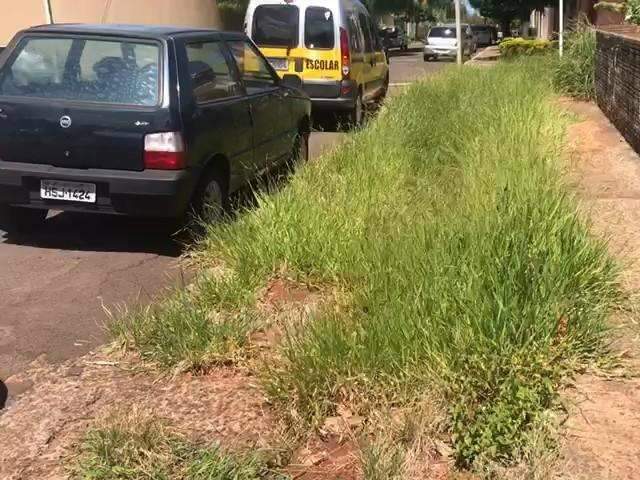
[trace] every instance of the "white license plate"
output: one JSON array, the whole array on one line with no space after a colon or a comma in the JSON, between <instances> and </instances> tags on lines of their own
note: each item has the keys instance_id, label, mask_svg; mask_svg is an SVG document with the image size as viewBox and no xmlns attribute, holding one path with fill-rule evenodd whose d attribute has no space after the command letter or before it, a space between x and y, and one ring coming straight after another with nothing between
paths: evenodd
<instances>
[{"instance_id":1,"label":"white license plate","mask_svg":"<svg viewBox=\"0 0 640 480\"><path fill-rule=\"evenodd\" d=\"M41 180L40 195L42 199L57 200L91 203L96 203L96 185L91 183L85 183L71 182L52 180Z\"/></svg>"},{"instance_id":2,"label":"white license plate","mask_svg":"<svg viewBox=\"0 0 640 480\"><path fill-rule=\"evenodd\" d=\"M270 62L274 69L279 70L288 70L288 60L285 58L269 58L268 61Z\"/></svg>"}]
</instances>

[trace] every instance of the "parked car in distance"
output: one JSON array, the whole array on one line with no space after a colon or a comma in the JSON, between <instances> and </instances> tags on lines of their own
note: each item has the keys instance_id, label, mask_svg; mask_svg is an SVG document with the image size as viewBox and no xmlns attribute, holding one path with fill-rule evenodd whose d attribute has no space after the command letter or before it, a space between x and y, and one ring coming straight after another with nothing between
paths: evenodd
<instances>
[{"instance_id":1,"label":"parked car in distance","mask_svg":"<svg viewBox=\"0 0 640 480\"><path fill-rule=\"evenodd\" d=\"M496 44L498 40L498 34L497 30L495 26L487 25L471 25L471 29L476 38L477 46L488 46Z\"/></svg>"},{"instance_id":2,"label":"parked car in distance","mask_svg":"<svg viewBox=\"0 0 640 480\"><path fill-rule=\"evenodd\" d=\"M383 46L387 51L393 49L399 49L402 51L408 50L408 40L404 32L400 28L396 27L386 27L379 30L379 35L383 42Z\"/></svg>"},{"instance_id":3,"label":"parked car in distance","mask_svg":"<svg viewBox=\"0 0 640 480\"><path fill-rule=\"evenodd\" d=\"M281 77L296 77L301 83L302 88L311 98L314 109L340 113L346 115L346 124L359 125L365 116L366 107L384 98L388 90L389 80L389 64L376 25L367 8L358 0L250 0L245 22L247 32L271 63Z\"/></svg>"},{"instance_id":4,"label":"parked car in distance","mask_svg":"<svg viewBox=\"0 0 640 480\"><path fill-rule=\"evenodd\" d=\"M436 60L442 57L457 58L457 49L456 26L452 24L432 27L429 31L425 40L423 55L424 61ZM462 24L462 37L463 57L471 56L477 49L476 41L469 24Z\"/></svg>"},{"instance_id":5,"label":"parked car in distance","mask_svg":"<svg viewBox=\"0 0 640 480\"><path fill-rule=\"evenodd\" d=\"M44 26L28 29L15 36L0 64L0 202L5 222L16 228L34 227L43 221L50 209L151 217L182 218L190 212L214 220L227 205L229 194L244 185L248 180L293 157L307 158L311 103L306 94L285 84L245 34L175 27L74 24Z\"/></svg>"}]
</instances>

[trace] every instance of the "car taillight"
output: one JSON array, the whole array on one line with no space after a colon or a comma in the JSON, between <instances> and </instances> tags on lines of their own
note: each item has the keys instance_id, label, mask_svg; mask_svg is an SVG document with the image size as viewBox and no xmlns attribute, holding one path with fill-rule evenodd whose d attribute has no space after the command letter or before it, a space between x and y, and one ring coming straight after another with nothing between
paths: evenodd
<instances>
[{"instance_id":1,"label":"car taillight","mask_svg":"<svg viewBox=\"0 0 640 480\"><path fill-rule=\"evenodd\" d=\"M350 75L351 54L350 53L348 34L345 28L340 28L340 43L341 53L342 71L343 79L348 79Z\"/></svg>"},{"instance_id":2,"label":"car taillight","mask_svg":"<svg viewBox=\"0 0 640 480\"><path fill-rule=\"evenodd\" d=\"M185 168L186 159L183 138L179 132L165 132L161 133L149 134L145 136L144 155L144 169L169 170L177 170Z\"/></svg>"}]
</instances>

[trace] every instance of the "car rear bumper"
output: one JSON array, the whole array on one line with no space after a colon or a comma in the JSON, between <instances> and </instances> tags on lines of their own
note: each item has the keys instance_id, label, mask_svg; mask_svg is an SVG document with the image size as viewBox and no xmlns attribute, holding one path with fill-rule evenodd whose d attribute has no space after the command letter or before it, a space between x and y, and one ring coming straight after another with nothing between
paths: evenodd
<instances>
[{"instance_id":1,"label":"car rear bumper","mask_svg":"<svg viewBox=\"0 0 640 480\"><path fill-rule=\"evenodd\" d=\"M311 99L313 109L320 110L350 110L354 108L358 89L357 84L352 81L335 81L333 82L303 82L302 88Z\"/></svg>"},{"instance_id":2,"label":"car rear bumper","mask_svg":"<svg viewBox=\"0 0 640 480\"><path fill-rule=\"evenodd\" d=\"M145 217L158 217L173 218L178 217L186 211L194 186L194 176L187 170L173 171L150 170L142 171L134 171L62 168L45 165L9 162L0 161L0 204L5 204L28 207L116 214ZM97 199L95 203L90 203L44 200L40 198L40 180L56 180L96 184Z\"/></svg>"},{"instance_id":3,"label":"car rear bumper","mask_svg":"<svg viewBox=\"0 0 640 480\"><path fill-rule=\"evenodd\" d=\"M449 56L453 57L457 56L457 47L445 47L429 46L424 47L424 55L441 56Z\"/></svg>"}]
</instances>

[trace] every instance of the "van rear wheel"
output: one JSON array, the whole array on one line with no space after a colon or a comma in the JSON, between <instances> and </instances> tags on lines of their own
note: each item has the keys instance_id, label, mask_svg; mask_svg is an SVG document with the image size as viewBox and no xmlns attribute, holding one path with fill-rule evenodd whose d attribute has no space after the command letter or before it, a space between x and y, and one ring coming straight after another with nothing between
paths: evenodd
<instances>
[{"instance_id":1,"label":"van rear wheel","mask_svg":"<svg viewBox=\"0 0 640 480\"><path fill-rule=\"evenodd\" d=\"M365 112L365 108L361 93L356 97L353 109L349 112L348 117L348 122L351 127L358 127L362 125L364 120Z\"/></svg>"}]
</instances>

